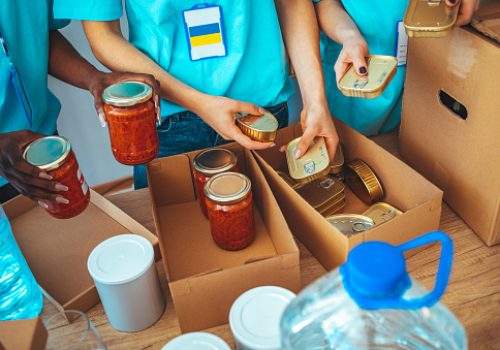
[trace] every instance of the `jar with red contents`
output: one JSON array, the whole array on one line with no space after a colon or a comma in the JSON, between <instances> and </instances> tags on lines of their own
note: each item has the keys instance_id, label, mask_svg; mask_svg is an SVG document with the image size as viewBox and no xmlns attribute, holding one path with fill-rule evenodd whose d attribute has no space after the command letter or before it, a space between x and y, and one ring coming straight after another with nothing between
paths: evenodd
<instances>
[{"instance_id":1,"label":"jar with red contents","mask_svg":"<svg viewBox=\"0 0 500 350\"><path fill-rule=\"evenodd\" d=\"M102 96L105 103L104 110L108 126L112 150L114 156L118 162L127 165L133 165L144 164L156 158L159 148L158 136L156 126L156 115L155 104L153 101L153 89L147 84L140 82L129 81L113 84L105 89Z\"/></svg>"},{"instance_id":2,"label":"jar with red contents","mask_svg":"<svg viewBox=\"0 0 500 350\"><path fill-rule=\"evenodd\" d=\"M53 181L60 183L68 187L68 191L64 192L64 196L69 202L68 204L53 202L47 202L48 206L47 211L53 216L60 219L66 219L74 217L83 212L88 206L90 199L90 190L80 170L74 153L68 140L59 136L48 136L36 140L27 146L23 155L25 160L32 165L46 172L52 177Z\"/></svg>"},{"instance_id":3,"label":"jar with red contents","mask_svg":"<svg viewBox=\"0 0 500 350\"><path fill-rule=\"evenodd\" d=\"M246 176L242 174L233 172L228 172L213 176L205 185L206 204L211 230L212 237L215 242L220 248L231 251L243 249L251 244L255 240L254 219L253 204L250 179Z\"/></svg>"},{"instance_id":4,"label":"jar with red contents","mask_svg":"<svg viewBox=\"0 0 500 350\"><path fill-rule=\"evenodd\" d=\"M233 152L227 149L219 148L211 148L201 152L193 159L194 176L196 183L200 203L200 207L204 215L208 218L207 210L205 202L205 197L204 188L207 181L213 176L224 172L233 171L238 171L237 166L237 157Z\"/></svg>"}]
</instances>

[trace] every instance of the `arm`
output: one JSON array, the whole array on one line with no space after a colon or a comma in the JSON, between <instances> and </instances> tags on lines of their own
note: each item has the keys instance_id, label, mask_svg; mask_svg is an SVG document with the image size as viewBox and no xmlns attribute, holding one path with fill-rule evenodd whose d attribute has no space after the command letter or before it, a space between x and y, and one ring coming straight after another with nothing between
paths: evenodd
<instances>
[{"instance_id":1,"label":"arm","mask_svg":"<svg viewBox=\"0 0 500 350\"><path fill-rule=\"evenodd\" d=\"M262 114L262 110L256 106L248 103L237 101L222 97L204 94L176 79L156 63L131 44L123 37L118 20L105 22L84 21L83 26L93 52L96 57L100 62L113 71L127 71L144 72L154 75L159 81L161 86L160 91L161 96L197 114L225 139L231 139L250 149L262 149L272 147L273 143L266 143L256 142L245 136L235 124L236 112L245 112L258 115Z\"/></svg>"},{"instance_id":2,"label":"arm","mask_svg":"<svg viewBox=\"0 0 500 350\"><path fill-rule=\"evenodd\" d=\"M358 74L363 75L367 75L367 65L366 58L369 54L368 47L363 37L359 31L356 25L347 13L339 0L323 0L316 4L316 10L320 27L326 35L343 46L341 53L340 53L334 68L335 70L337 83L348 68L350 64L353 64Z\"/></svg>"},{"instance_id":3,"label":"arm","mask_svg":"<svg viewBox=\"0 0 500 350\"><path fill-rule=\"evenodd\" d=\"M468 24L471 20L474 12L478 10L480 4L480 0L446 0L446 4L451 7L455 6L460 5L459 13L457 18L456 25L461 26Z\"/></svg>"},{"instance_id":4,"label":"arm","mask_svg":"<svg viewBox=\"0 0 500 350\"><path fill-rule=\"evenodd\" d=\"M301 122L304 132L295 155L298 159L304 154L315 137L320 136L325 138L330 157L333 158L338 144L338 137L328 106L324 85L321 58L319 48L319 31L313 5L310 0L277 0L276 2L285 43L301 90L304 109L301 114Z\"/></svg>"}]
</instances>

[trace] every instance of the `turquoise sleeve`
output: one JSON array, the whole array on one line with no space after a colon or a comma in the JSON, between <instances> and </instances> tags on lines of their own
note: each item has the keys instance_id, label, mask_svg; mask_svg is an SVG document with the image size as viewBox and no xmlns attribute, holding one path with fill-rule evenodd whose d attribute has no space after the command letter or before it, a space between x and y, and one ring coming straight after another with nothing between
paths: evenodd
<instances>
[{"instance_id":1,"label":"turquoise sleeve","mask_svg":"<svg viewBox=\"0 0 500 350\"><path fill-rule=\"evenodd\" d=\"M109 21L119 19L123 14L122 0L53 0L54 3L53 7L54 19L72 19L79 20L102 21Z\"/></svg>"},{"instance_id":2,"label":"turquoise sleeve","mask_svg":"<svg viewBox=\"0 0 500 350\"><path fill-rule=\"evenodd\" d=\"M50 1L49 2L49 29L52 30L57 30L62 28L66 26L70 23L70 20L61 18L57 19L54 16L54 6L53 2L57 0L52 0Z\"/></svg>"}]
</instances>

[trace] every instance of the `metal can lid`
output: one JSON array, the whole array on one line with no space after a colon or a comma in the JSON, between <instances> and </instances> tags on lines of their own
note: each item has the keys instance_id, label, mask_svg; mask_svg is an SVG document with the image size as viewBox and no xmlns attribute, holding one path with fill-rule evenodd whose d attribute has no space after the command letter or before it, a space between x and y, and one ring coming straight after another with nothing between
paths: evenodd
<instances>
[{"instance_id":1,"label":"metal can lid","mask_svg":"<svg viewBox=\"0 0 500 350\"><path fill-rule=\"evenodd\" d=\"M237 123L244 125L246 127L256 131L265 132L273 132L277 130L279 125L278 121L274 115L267 111L262 115L254 115L243 113L239 113L237 120L236 118Z\"/></svg>"},{"instance_id":2,"label":"metal can lid","mask_svg":"<svg viewBox=\"0 0 500 350\"><path fill-rule=\"evenodd\" d=\"M184 334L175 338L168 343L162 347L162 350L230 350L229 345L220 338L212 334L204 332L193 332Z\"/></svg>"},{"instance_id":3,"label":"metal can lid","mask_svg":"<svg viewBox=\"0 0 500 350\"><path fill-rule=\"evenodd\" d=\"M362 215L369 217L374 221L375 225L378 225L391 220L403 214L400 210L389 204L384 202L378 202L369 207Z\"/></svg>"},{"instance_id":4,"label":"metal can lid","mask_svg":"<svg viewBox=\"0 0 500 350\"><path fill-rule=\"evenodd\" d=\"M128 81L124 82L120 82L109 86L103 91L102 97L105 103L111 105L119 107L124 107L136 105L148 101L152 97L153 91L152 87L146 83L134 81Z\"/></svg>"},{"instance_id":5,"label":"metal can lid","mask_svg":"<svg viewBox=\"0 0 500 350\"><path fill-rule=\"evenodd\" d=\"M345 196L345 185L342 183L332 178L328 177L327 178L317 179L300 187L296 189L297 193L307 201L313 208L317 209L321 207L337 201L341 197Z\"/></svg>"},{"instance_id":6,"label":"metal can lid","mask_svg":"<svg viewBox=\"0 0 500 350\"><path fill-rule=\"evenodd\" d=\"M317 178L328 175L330 162L329 157L324 138L320 137L316 138L311 144L307 152L299 159L295 159L295 150L300 140L300 137L289 142L287 146L286 155L290 176L294 179L300 182L309 182Z\"/></svg>"},{"instance_id":7,"label":"metal can lid","mask_svg":"<svg viewBox=\"0 0 500 350\"><path fill-rule=\"evenodd\" d=\"M32 165L44 170L49 171L58 168L67 158L71 150L71 146L68 140L60 136L47 136L38 139L29 144L24 151L23 156L26 161Z\"/></svg>"},{"instance_id":8,"label":"metal can lid","mask_svg":"<svg viewBox=\"0 0 500 350\"><path fill-rule=\"evenodd\" d=\"M246 197L251 190L251 181L246 175L234 172L227 172L218 174L209 179L205 185L204 190L206 197L215 202L229 204L240 201Z\"/></svg>"},{"instance_id":9,"label":"metal can lid","mask_svg":"<svg viewBox=\"0 0 500 350\"><path fill-rule=\"evenodd\" d=\"M372 219L363 215L351 214L338 214L340 215L335 215L325 218L329 223L342 233L348 237L350 237L359 233L366 231L375 226L375 224Z\"/></svg>"},{"instance_id":10,"label":"metal can lid","mask_svg":"<svg viewBox=\"0 0 500 350\"><path fill-rule=\"evenodd\" d=\"M221 148L212 148L201 152L195 157L193 161L193 165L196 171L206 175L213 175L228 171L232 169L237 163L237 158L235 154L231 151L227 149Z\"/></svg>"},{"instance_id":11,"label":"metal can lid","mask_svg":"<svg viewBox=\"0 0 500 350\"><path fill-rule=\"evenodd\" d=\"M368 204L381 199L384 195L383 188L378 178L370 167L363 161L359 159L355 159L347 164L345 180L348 185L355 194L364 202Z\"/></svg>"}]
</instances>

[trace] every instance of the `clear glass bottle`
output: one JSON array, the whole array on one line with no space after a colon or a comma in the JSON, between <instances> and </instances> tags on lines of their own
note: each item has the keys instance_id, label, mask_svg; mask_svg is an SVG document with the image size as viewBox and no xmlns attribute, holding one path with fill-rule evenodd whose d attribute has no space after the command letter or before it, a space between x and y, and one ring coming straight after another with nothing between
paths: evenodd
<instances>
[{"instance_id":1,"label":"clear glass bottle","mask_svg":"<svg viewBox=\"0 0 500 350\"><path fill-rule=\"evenodd\" d=\"M0 205L0 321L32 318L38 316L42 310L43 302L41 291L28 265L19 248L13 235L9 221L2 207Z\"/></svg>"},{"instance_id":2,"label":"clear glass bottle","mask_svg":"<svg viewBox=\"0 0 500 350\"><path fill-rule=\"evenodd\" d=\"M438 302L445 290L451 269L453 252L452 241L442 232L433 232L397 247L381 242L369 242L359 245L351 251L345 264L316 281L302 292L286 309L281 322L282 350L365 350L389 349L412 350L460 350L467 349L467 337L461 324L447 308ZM442 242L441 257L434 290L430 293L409 277L406 268L403 252L436 241Z\"/></svg>"}]
</instances>

